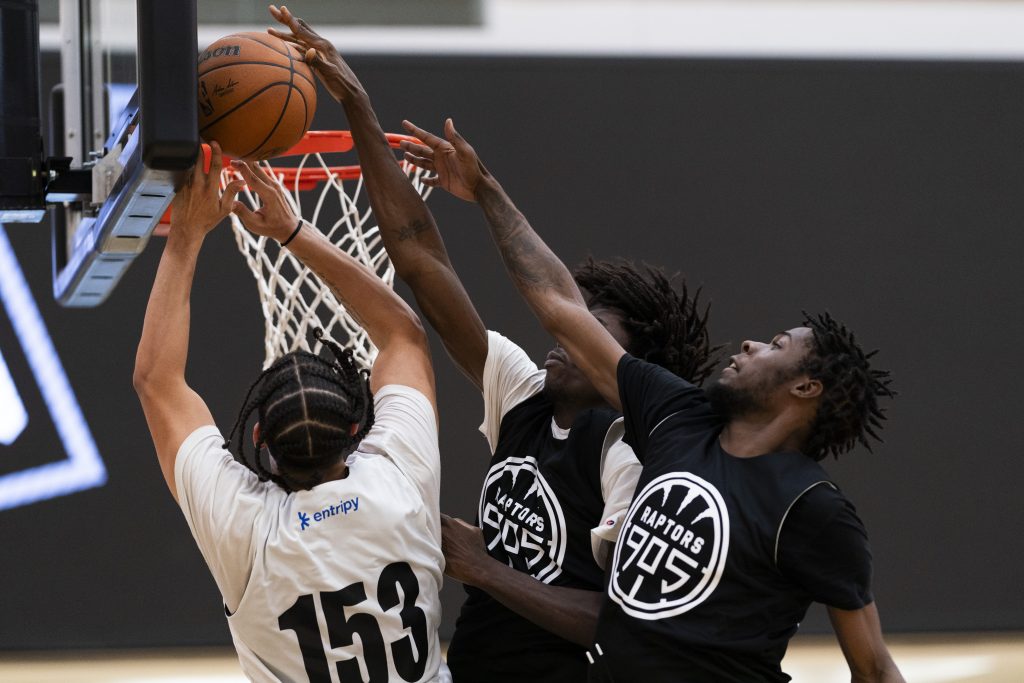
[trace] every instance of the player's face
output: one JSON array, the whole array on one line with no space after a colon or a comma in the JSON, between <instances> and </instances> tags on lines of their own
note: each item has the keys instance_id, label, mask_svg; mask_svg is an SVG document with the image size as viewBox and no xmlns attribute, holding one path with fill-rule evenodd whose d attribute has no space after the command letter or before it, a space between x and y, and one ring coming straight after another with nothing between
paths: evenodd
<instances>
[{"instance_id":1,"label":"player's face","mask_svg":"<svg viewBox=\"0 0 1024 683\"><path fill-rule=\"evenodd\" d=\"M547 372L545 380L545 390L555 403L563 401L577 405L598 405L604 402L600 395L583 372L573 361L565 349L557 344L547 356L543 366ZM624 314L621 310L597 306L590 309L595 318L601 323L623 348L628 349L630 344L629 336L623 324Z\"/></svg>"},{"instance_id":2,"label":"player's face","mask_svg":"<svg viewBox=\"0 0 1024 683\"><path fill-rule=\"evenodd\" d=\"M741 346L741 353L731 357L729 362L708 392L720 411L731 415L770 408L779 399L781 394L787 394L791 384L798 381L798 369L809 351L813 333L810 328L798 327L777 334L768 342L747 340Z\"/></svg>"}]
</instances>

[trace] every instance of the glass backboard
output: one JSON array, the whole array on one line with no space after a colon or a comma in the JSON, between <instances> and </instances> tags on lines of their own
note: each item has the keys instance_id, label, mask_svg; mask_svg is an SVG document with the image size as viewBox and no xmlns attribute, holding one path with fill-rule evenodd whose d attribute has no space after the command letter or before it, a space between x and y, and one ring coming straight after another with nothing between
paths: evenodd
<instances>
[{"instance_id":1,"label":"glass backboard","mask_svg":"<svg viewBox=\"0 0 1024 683\"><path fill-rule=\"evenodd\" d=\"M46 199L63 204L54 217L54 297L66 306L94 306L104 301L138 253L142 251L172 198L176 179L194 160L199 140L196 119L196 0L59 0L62 84L53 95L53 155L70 157L71 169L80 169L76 181L54 186Z\"/></svg>"}]
</instances>

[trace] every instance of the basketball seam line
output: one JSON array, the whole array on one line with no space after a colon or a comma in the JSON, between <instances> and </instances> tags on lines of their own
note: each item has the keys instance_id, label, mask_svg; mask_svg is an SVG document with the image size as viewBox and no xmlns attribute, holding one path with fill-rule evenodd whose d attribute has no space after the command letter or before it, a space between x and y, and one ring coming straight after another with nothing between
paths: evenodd
<instances>
[{"instance_id":1,"label":"basketball seam line","mask_svg":"<svg viewBox=\"0 0 1024 683\"><path fill-rule=\"evenodd\" d=\"M251 41L268 48L278 54L288 57L289 63L288 67L291 71L316 87L313 79L307 78L302 74L295 71L293 66L294 62L294 58L292 54L291 44L281 39L276 38L284 47L284 52L278 51L274 45L257 39L249 35L241 34L234 34L242 39ZM297 53L299 48L294 48ZM268 34L258 34L261 35L270 35Z\"/></svg>"},{"instance_id":2,"label":"basketball seam line","mask_svg":"<svg viewBox=\"0 0 1024 683\"><path fill-rule=\"evenodd\" d=\"M233 66L246 65L269 66L291 71L315 88L315 81L308 78L303 74L296 71L290 65L286 65L270 62L254 61L253 60L242 62L234 62L227 64L216 66L204 71L198 75L202 78L215 71Z\"/></svg>"},{"instance_id":3,"label":"basketball seam line","mask_svg":"<svg viewBox=\"0 0 1024 683\"><path fill-rule=\"evenodd\" d=\"M278 49L275 45L258 40L253 36L242 33L238 33L226 38L236 37L254 42L270 49L278 54L285 56L290 56L286 41L277 38L281 43L285 45L285 51L283 52ZM258 35L270 35L261 33Z\"/></svg>"},{"instance_id":4,"label":"basketball seam line","mask_svg":"<svg viewBox=\"0 0 1024 683\"><path fill-rule=\"evenodd\" d=\"M229 110L225 112L216 119L208 123L199 130L200 134L207 130L212 126L220 122L226 117L255 98L270 89L277 86L288 86L290 90L297 90L300 96L307 105L308 112L308 104L305 100L305 96L299 88L290 82L282 81L278 81L269 84L260 90L254 93L244 101L236 105Z\"/></svg>"},{"instance_id":5,"label":"basketball seam line","mask_svg":"<svg viewBox=\"0 0 1024 683\"><path fill-rule=\"evenodd\" d=\"M296 89L294 85L294 77L296 73L294 67L294 60L291 55L290 50L288 55L290 76L288 93L282 107L278 118L274 125L261 142L252 150L242 157L247 157L254 154L260 150L274 134L279 126L285 115L292 95L292 91ZM305 124L307 108L303 115L303 124ZM254 40L253 42L262 43Z\"/></svg>"}]
</instances>

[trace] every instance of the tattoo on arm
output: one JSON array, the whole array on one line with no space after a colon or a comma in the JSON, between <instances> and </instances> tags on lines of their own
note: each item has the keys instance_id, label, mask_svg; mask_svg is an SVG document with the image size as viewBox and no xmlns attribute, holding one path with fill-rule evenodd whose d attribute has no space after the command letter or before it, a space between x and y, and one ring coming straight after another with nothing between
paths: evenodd
<instances>
[{"instance_id":1,"label":"tattoo on arm","mask_svg":"<svg viewBox=\"0 0 1024 683\"><path fill-rule=\"evenodd\" d=\"M428 231L432 227L426 220L418 219L395 230L397 236L399 241L404 241L415 238L421 233Z\"/></svg>"},{"instance_id":2,"label":"tattoo on arm","mask_svg":"<svg viewBox=\"0 0 1024 683\"><path fill-rule=\"evenodd\" d=\"M504 261L516 284L528 288L565 287L566 268L537 235L522 214L501 191L490 191L480 196L480 203L485 213Z\"/></svg>"}]
</instances>

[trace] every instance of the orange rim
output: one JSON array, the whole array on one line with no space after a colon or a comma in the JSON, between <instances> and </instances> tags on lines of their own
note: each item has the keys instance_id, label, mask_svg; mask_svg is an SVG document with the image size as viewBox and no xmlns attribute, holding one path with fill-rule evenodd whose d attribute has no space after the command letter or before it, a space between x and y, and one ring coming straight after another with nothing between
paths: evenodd
<instances>
[{"instance_id":1,"label":"orange rim","mask_svg":"<svg viewBox=\"0 0 1024 683\"><path fill-rule=\"evenodd\" d=\"M319 165L300 168L296 167L278 167L271 165L270 170L281 178L285 187L289 189L298 188L299 191L308 191L331 178L343 180L357 180L361 175L361 167L357 165L323 167ZM295 146L274 158L280 158L320 153L344 153L352 151L354 147L354 140L350 131L308 131ZM402 134L386 133L386 138L390 147L399 148L402 141L420 143L418 139L412 136ZM155 236L166 236L169 230L171 211L169 207L154 232ZM209 144L202 143L205 170L209 170L211 154ZM224 159L225 163L231 162L231 158L225 155Z\"/></svg>"}]
</instances>

